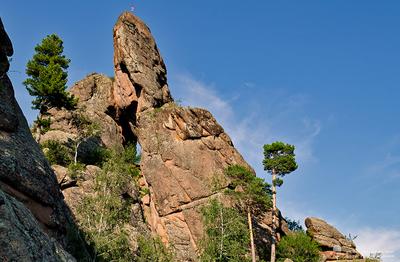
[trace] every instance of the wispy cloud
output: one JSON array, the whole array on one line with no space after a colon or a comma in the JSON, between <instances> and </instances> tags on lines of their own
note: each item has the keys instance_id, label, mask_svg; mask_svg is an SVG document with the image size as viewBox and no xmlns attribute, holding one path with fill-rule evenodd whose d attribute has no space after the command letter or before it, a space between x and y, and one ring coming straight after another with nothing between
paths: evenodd
<instances>
[{"instance_id":1,"label":"wispy cloud","mask_svg":"<svg viewBox=\"0 0 400 262\"><path fill-rule=\"evenodd\" d=\"M356 245L358 250L365 256L369 256L370 253L375 253L379 252L382 253L382 258L384 262L396 262L400 261L400 230L383 228L382 229L368 228L364 228L354 232L359 236L355 240Z\"/></svg>"},{"instance_id":2,"label":"wispy cloud","mask_svg":"<svg viewBox=\"0 0 400 262\"><path fill-rule=\"evenodd\" d=\"M281 90L269 91L265 99L263 95L247 93L245 94L231 93L227 97L218 93L215 84L202 82L187 74L184 74L173 77L174 89L176 97L182 98L184 105L196 106L205 108L210 111L231 137L235 145L244 156L249 163L258 171L262 172L262 145L277 140L282 140L296 145L297 158L302 166L316 160L313 149L313 143L315 139L321 131L321 125L319 121L310 118L306 115L302 114L303 108L307 102L307 96L300 94L288 94ZM242 84L246 89L255 87L254 83L249 82Z\"/></svg>"}]
</instances>

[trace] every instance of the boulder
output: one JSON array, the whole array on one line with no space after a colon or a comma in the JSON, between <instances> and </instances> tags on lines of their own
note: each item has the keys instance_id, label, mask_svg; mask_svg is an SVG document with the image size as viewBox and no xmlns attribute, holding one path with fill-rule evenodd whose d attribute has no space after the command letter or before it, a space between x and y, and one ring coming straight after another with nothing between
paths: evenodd
<instances>
[{"instance_id":1,"label":"boulder","mask_svg":"<svg viewBox=\"0 0 400 262\"><path fill-rule=\"evenodd\" d=\"M353 241L348 239L334 227L330 225L322 219L311 217L305 219L305 224L307 228L307 234L309 234L313 240L318 243L322 250L322 256L325 260L323 261L340 260L363 259L362 255L356 250L356 247Z\"/></svg>"}]
</instances>

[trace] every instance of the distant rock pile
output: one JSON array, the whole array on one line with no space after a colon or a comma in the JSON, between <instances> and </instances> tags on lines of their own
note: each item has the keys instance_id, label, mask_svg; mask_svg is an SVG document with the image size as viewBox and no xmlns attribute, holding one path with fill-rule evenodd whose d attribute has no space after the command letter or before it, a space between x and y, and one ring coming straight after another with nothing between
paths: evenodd
<instances>
[{"instance_id":1,"label":"distant rock pile","mask_svg":"<svg viewBox=\"0 0 400 262\"><path fill-rule=\"evenodd\" d=\"M350 260L359 259L363 258L361 254L356 250L356 247L353 241L348 239L335 228L323 220L318 218L310 217L305 220L305 224L307 228L307 233L318 243L322 250L321 254L323 258L323 261Z\"/></svg>"}]
</instances>

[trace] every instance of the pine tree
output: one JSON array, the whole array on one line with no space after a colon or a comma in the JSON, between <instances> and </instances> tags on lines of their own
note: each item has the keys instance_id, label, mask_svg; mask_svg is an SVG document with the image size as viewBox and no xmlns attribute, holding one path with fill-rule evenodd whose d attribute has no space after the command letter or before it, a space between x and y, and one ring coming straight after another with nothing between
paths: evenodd
<instances>
[{"instance_id":1,"label":"pine tree","mask_svg":"<svg viewBox=\"0 0 400 262\"><path fill-rule=\"evenodd\" d=\"M276 255L275 250L277 237L276 236L276 186L280 186L283 184L283 180L278 177L283 177L288 174L296 170L298 166L295 160L295 156L294 152L295 148L293 145L286 144L282 142L275 142L268 145L264 145L264 161L263 159L264 170L268 171L272 176L272 202L273 206L272 221L272 233L271 256L271 262L275 262Z\"/></svg>"},{"instance_id":2,"label":"pine tree","mask_svg":"<svg viewBox=\"0 0 400 262\"><path fill-rule=\"evenodd\" d=\"M40 110L40 114L46 114L49 109L53 107L71 109L75 107L76 103L76 99L66 91L67 77L67 70L69 66L70 60L63 55L63 42L57 35L53 34L44 38L41 43L35 47L35 53L32 59L27 64L26 73L29 77L23 82L30 94L36 98L32 101L33 107L31 108Z\"/></svg>"}]
</instances>

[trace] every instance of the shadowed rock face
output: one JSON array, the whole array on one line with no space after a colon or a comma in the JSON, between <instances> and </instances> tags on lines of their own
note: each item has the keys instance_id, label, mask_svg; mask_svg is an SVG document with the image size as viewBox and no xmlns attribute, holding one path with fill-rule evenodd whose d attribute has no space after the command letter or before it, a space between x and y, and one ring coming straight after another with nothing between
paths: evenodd
<instances>
[{"instance_id":1,"label":"shadowed rock face","mask_svg":"<svg viewBox=\"0 0 400 262\"><path fill-rule=\"evenodd\" d=\"M9 66L8 57L13 53L11 44L0 20L0 259L6 261L71 261L75 260L63 249L68 248L71 243L67 236L67 229L73 229L74 227L69 211L64 202L54 174L37 143L33 139L26 121L15 99L12 85L7 75ZM76 241L75 245L81 249L85 255L85 247L82 242Z\"/></svg>"},{"instance_id":2,"label":"shadowed rock face","mask_svg":"<svg viewBox=\"0 0 400 262\"><path fill-rule=\"evenodd\" d=\"M323 220L322 219L310 217L305 220L305 224L307 228L307 232L320 246L322 250L322 255L325 261L346 260L359 259L363 258L361 254L357 251L354 242L348 239L335 228Z\"/></svg>"}]
</instances>

